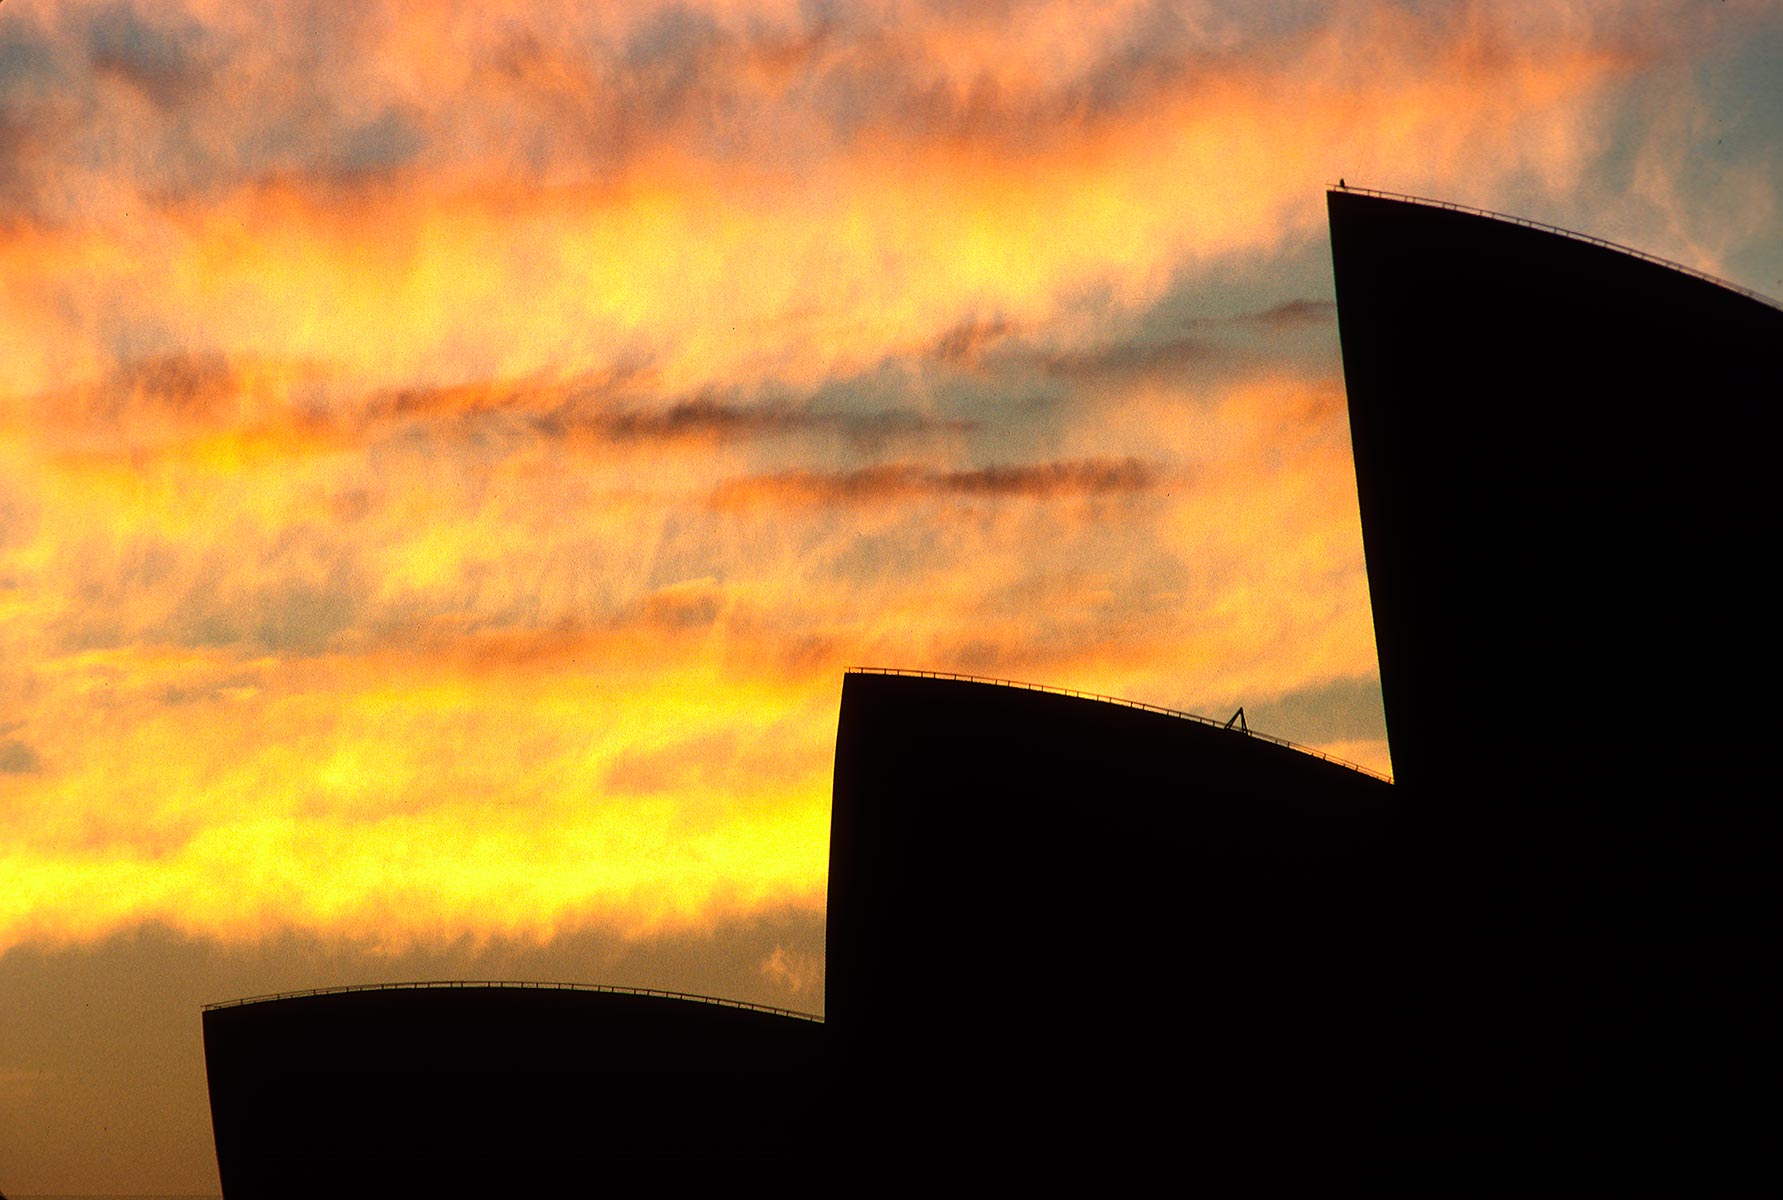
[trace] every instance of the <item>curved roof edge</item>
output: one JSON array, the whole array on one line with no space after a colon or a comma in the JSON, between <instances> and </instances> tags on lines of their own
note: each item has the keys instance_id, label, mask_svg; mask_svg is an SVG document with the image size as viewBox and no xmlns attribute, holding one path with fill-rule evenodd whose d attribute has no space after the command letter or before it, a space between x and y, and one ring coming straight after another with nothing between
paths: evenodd
<instances>
[{"instance_id":1,"label":"curved roof edge","mask_svg":"<svg viewBox=\"0 0 1783 1200\"><path fill-rule=\"evenodd\" d=\"M331 986L253 996L206 1004L203 1012L266 1002L345 993L396 990L455 989L520 989L595 992L671 999L753 1011L821 1023L824 1018L815 1014L745 1001L659 989L565 982L500 980L434 980Z\"/></svg>"},{"instance_id":2,"label":"curved roof edge","mask_svg":"<svg viewBox=\"0 0 1783 1200\"><path fill-rule=\"evenodd\" d=\"M873 674L970 682L1021 689L1091 700L1133 708L1187 720L1271 743L1389 783L1394 782L1391 776L1317 749L1247 728L1233 729L1232 724L1201 715L1144 702L1104 694L1022 681L952 672L876 667L849 667L844 674Z\"/></svg>"},{"instance_id":3,"label":"curved roof edge","mask_svg":"<svg viewBox=\"0 0 1783 1200\"><path fill-rule=\"evenodd\" d=\"M1453 211L1468 215L1483 217L1565 237L1572 240L1602 247L1690 276L1756 301L1769 307L1783 311L1783 301L1693 267L1614 241L1537 220L1449 201L1345 184L1327 188L1328 194L1352 194Z\"/></svg>"}]
</instances>

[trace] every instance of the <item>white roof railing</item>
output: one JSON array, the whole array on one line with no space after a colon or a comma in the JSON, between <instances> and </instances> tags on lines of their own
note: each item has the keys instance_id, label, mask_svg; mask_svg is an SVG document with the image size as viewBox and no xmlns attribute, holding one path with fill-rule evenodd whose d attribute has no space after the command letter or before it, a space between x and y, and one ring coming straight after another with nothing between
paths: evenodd
<instances>
[{"instance_id":1,"label":"white roof railing","mask_svg":"<svg viewBox=\"0 0 1783 1200\"><path fill-rule=\"evenodd\" d=\"M562 982L497 980L436 980L331 986L253 996L203 1005L203 1010L208 1011L270 1001L354 992L397 990L486 988L584 991L669 998L767 1013L822 1023L824 1018L810 1013L731 999L649 988Z\"/></svg>"},{"instance_id":2,"label":"white roof railing","mask_svg":"<svg viewBox=\"0 0 1783 1200\"><path fill-rule=\"evenodd\" d=\"M1302 744L1234 725L1238 718L1224 722L1194 713L1104 694L1014 680L950 672L870 667L850 667L847 673L891 675L942 679L989 684L1093 700L1149 711L1222 729L1232 730L1235 734L1260 739L1334 764L1389 783L1393 782L1392 777L1355 763Z\"/></svg>"}]
</instances>

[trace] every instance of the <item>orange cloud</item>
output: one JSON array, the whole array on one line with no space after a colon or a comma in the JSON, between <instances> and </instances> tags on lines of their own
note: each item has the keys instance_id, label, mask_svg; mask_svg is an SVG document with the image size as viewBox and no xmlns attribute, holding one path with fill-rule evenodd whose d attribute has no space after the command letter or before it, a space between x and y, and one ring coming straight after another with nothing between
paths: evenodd
<instances>
[{"instance_id":1,"label":"orange cloud","mask_svg":"<svg viewBox=\"0 0 1783 1200\"><path fill-rule=\"evenodd\" d=\"M835 688L851 662L893 662L1022 675L1184 703L1300 673L1342 594L1321 593L1337 570L1358 587L1359 547L1342 514L1348 467L1332 384L1281 379L1234 390L1207 424L1286 455L1276 474L1196 477L1129 458L983 470L896 469L878 516L864 524L832 503L805 504L802 515L711 512L701 490L662 492L644 526L604 502L565 525L559 477L455 464L442 480L421 455L382 460L406 486L380 489L356 460L327 467L368 492L349 521L306 521L312 491L300 480L270 491L259 466L226 472L184 458L164 465L166 495L143 510L107 496L77 471L40 464L39 611L15 627L27 672L7 686L28 718L6 735L20 764L0 785L35 802L11 807L7 868L21 884L0 928L8 939L90 937L147 918L231 939L282 925L400 938L456 928L537 935L587 920L638 931L821 894ZM1255 582L1208 573L1201 597L1181 593L1167 547L1199 544L1211 562L1273 564L1283 595L1248 598ZM1318 656L1317 671L1365 673L1372 655L1363 592L1352 592L1344 654ZM1135 394L1117 408L1140 432L1182 423L1172 396ZM937 545L925 490L973 503ZM260 497L260 508L176 503L204 485ZM1291 539L1233 514L1286 510ZM648 574L679 562L703 574L652 586ZM1307 614L1290 604L1311 572L1318 604ZM1188 429L1173 455L1206 450Z\"/></svg>"},{"instance_id":2,"label":"orange cloud","mask_svg":"<svg viewBox=\"0 0 1783 1200\"><path fill-rule=\"evenodd\" d=\"M1052 7L1005 50L971 22L793 31L782 22L654 13L625 26L587 17L523 34L477 10L448 5L416 20L384 12L342 26L356 57L342 79L293 78L269 52L320 38L268 16L276 35L259 48L237 18L198 12L159 31L168 51L137 48L138 72L203 71L207 87L182 97L106 180L116 205L62 212L0 245L0 274L60 353L22 354L27 388L115 355L118 341L150 338L268 358L330 361L361 384L571 375L650 365L671 393L772 378L803 385L941 337L986 313L1029 326L1060 320L1071 297L1101 287L1129 305L1152 297L1185 267L1272 248L1317 231L1319 190L1334 166L1409 188L1462 172L1482 187L1533 171L1558 185L1578 176L1599 95L1642 63L1637 40L1615 31L1537 43L1481 14L1460 22L1367 9L1227 56L1184 44L1134 62L1128 41L1064 50L1065 9ZM111 139L122 101L103 93L82 137ZM168 191L159 152L190 160L191 186ZM31 160L44 171L81 167L34 143ZM275 124L297 102L312 106L290 131ZM337 160L351 142L368 165L352 169Z\"/></svg>"},{"instance_id":3,"label":"orange cloud","mask_svg":"<svg viewBox=\"0 0 1783 1200\"><path fill-rule=\"evenodd\" d=\"M1572 194L1601 150L1603 108L1671 47L1621 10L1543 14L1340 6L1277 23L1125 5L1032 4L1015 15L850 5L819 21L799 5L372 5L319 24L304 6L9 4L13 70L0 87L0 774L0 945L88 940L147 921L238 942L287 928L354 938L540 937L584 923L640 935L822 898L834 700L846 665L902 665L1016 676L1206 711L1373 673L1374 650L1329 303L1283 299L1260 265L1317 243L1321 187L1338 175L1466 199ZM1350 729L1339 739L1380 766L1383 748ZM1669 197L1650 155L1642 186ZM1278 337L1319 343L1294 359Z\"/></svg>"}]
</instances>

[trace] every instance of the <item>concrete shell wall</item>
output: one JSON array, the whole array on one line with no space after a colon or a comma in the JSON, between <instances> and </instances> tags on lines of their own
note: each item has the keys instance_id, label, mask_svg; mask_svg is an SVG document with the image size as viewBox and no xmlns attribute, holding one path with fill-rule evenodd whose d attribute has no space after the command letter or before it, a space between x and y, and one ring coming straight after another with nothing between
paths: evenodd
<instances>
[{"instance_id":1,"label":"concrete shell wall","mask_svg":"<svg viewBox=\"0 0 1783 1200\"><path fill-rule=\"evenodd\" d=\"M769 1013L653 996L570 990L465 986L320 994L206 1010L203 1033L222 1186L230 1198L301 1195L519 1194L530 1189L570 1187L579 1195L592 1178L640 1180L674 1163L691 1178L731 1177L752 1163L782 1163L812 1152L824 1139L813 1125L823 1100L823 1025Z\"/></svg>"},{"instance_id":2,"label":"concrete shell wall","mask_svg":"<svg viewBox=\"0 0 1783 1200\"><path fill-rule=\"evenodd\" d=\"M1773 690L1779 379L1783 379L1783 311L1712 283L1615 250L1488 217L1336 190L1329 204L1339 322L1389 737L1406 820L1393 834L1425 911L1418 1006L1442 1033L1427 1049L1447 1064L1432 1096L1430 1129L1457 1145L1452 1159L1540 1170L1673 1170L1681 1180L1746 1179L1778 1166L1772 1132L1783 1109L1783 983L1774 952L1783 936L1783 809L1772 800Z\"/></svg>"},{"instance_id":3,"label":"concrete shell wall","mask_svg":"<svg viewBox=\"0 0 1783 1200\"><path fill-rule=\"evenodd\" d=\"M1203 1165L1273 1140L1292 1112L1327 1113L1336 1094L1353 1101L1355 1039L1339 1031L1374 998L1383 874L1373 870L1395 798L1389 783L1241 733L1095 700L961 680L851 673L843 685L832 816L826 1010L844 1071L859 1081L862 1124L881 1145L959 1143L963 1158L990 1172L1041 1154L1022 1170L1087 1184L1145 1186L1164 1146L1182 1145L1191 1128Z\"/></svg>"}]
</instances>

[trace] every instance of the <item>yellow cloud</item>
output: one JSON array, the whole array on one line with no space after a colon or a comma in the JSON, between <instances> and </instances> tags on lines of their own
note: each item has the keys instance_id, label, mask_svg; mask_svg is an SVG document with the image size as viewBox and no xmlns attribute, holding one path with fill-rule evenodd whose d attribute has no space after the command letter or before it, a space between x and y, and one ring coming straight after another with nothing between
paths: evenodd
<instances>
[{"instance_id":1,"label":"yellow cloud","mask_svg":"<svg viewBox=\"0 0 1783 1200\"><path fill-rule=\"evenodd\" d=\"M81 105L21 82L28 121L0 152L0 360L0 944L82 941L149 920L232 941L293 929L365 939L525 935L596 923L634 935L822 899L835 701L846 665L904 665L1011 675L1186 707L1372 673L1373 650L1340 387L1328 373L1264 362L1190 384L1168 355L1090 377L1091 351L1166 293L1205 286L1319 236L1321 186L1342 170L1409 189L1463 177L1478 201L1531 179L1563 187L1590 158L1597 106L1641 61L1637 39L1586 29L1563 39L1478 10L1464 19L1348 7L1269 34L1219 22L1138 39L1148 6L1030 5L1019 22L886 10L807 27L797 4L642 10L385 6L323 30L302 9L205 3L137 14L169 41L96 38L123 10L70 3L18 26Z\"/></svg>"}]
</instances>

